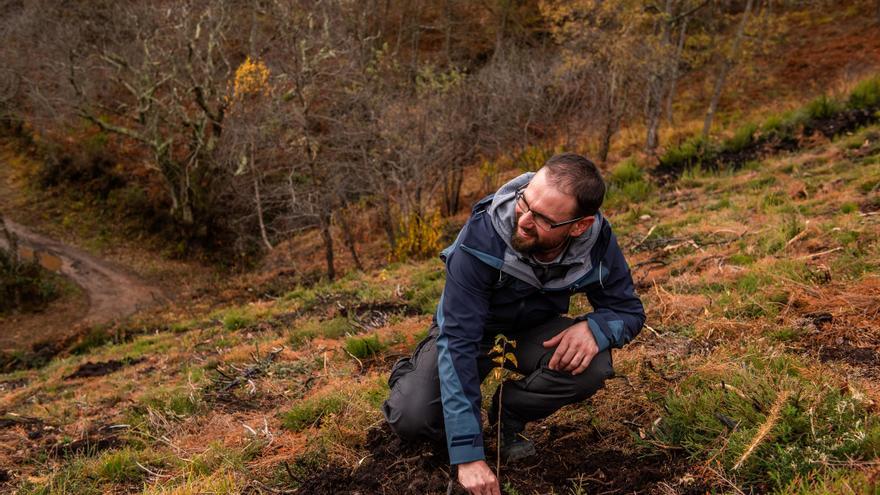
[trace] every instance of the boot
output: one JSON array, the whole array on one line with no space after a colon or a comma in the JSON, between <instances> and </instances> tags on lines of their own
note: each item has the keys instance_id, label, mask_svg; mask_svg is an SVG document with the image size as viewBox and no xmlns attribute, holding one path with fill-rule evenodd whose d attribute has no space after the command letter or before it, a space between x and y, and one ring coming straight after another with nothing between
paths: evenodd
<instances>
[{"instance_id":1,"label":"boot","mask_svg":"<svg viewBox=\"0 0 880 495\"><path fill-rule=\"evenodd\" d=\"M501 447L500 452L502 459L506 462L511 462L521 460L535 455L536 451L533 442L522 435L520 430L514 425L506 424L502 418L501 439Z\"/></svg>"},{"instance_id":2,"label":"boot","mask_svg":"<svg viewBox=\"0 0 880 495\"><path fill-rule=\"evenodd\" d=\"M505 462L518 461L533 456L536 452L533 442L521 435L525 428L525 424L506 415L503 410L501 418L501 440L500 455ZM498 407L498 395L496 391L489 412L489 424L492 429L493 435L497 433Z\"/></svg>"}]
</instances>

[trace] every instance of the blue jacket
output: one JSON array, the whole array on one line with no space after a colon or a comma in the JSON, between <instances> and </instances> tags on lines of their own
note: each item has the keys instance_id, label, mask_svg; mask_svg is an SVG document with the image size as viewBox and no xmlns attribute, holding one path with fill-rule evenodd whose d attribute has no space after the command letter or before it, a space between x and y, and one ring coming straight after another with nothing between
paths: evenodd
<instances>
[{"instance_id":1,"label":"blue jacket","mask_svg":"<svg viewBox=\"0 0 880 495\"><path fill-rule=\"evenodd\" d=\"M594 311L574 318L579 321L586 319L600 350L623 346L637 335L645 321L644 309L634 290L629 268L608 222L599 214L591 227L583 235L573 238L558 263L558 276L542 283L527 260L509 245L510 234L515 226L514 194L517 188L528 183L533 174L529 173L520 176L501 187L496 193L478 202L454 243L440 254L446 265L446 282L435 316L440 331L437 342L441 394L450 463L455 464L484 459L480 409L481 395L477 364L479 346L484 333L496 333L533 327L551 318L568 312L571 294L584 292Z\"/></svg>"}]
</instances>

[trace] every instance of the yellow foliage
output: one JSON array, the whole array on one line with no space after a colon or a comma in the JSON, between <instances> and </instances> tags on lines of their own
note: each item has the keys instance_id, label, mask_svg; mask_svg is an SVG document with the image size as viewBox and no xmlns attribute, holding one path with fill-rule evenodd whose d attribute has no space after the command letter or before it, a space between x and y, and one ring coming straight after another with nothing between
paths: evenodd
<instances>
[{"instance_id":1,"label":"yellow foliage","mask_svg":"<svg viewBox=\"0 0 880 495\"><path fill-rule=\"evenodd\" d=\"M254 61L248 56L243 63L237 68L235 73L233 94L235 98L240 98L250 95L255 95L268 94L269 90L269 80L270 72L265 63L260 60Z\"/></svg>"},{"instance_id":2,"label":"yellow foliage","mask_svg":"<svg viewBox=\"0 0 880 495\"><path fill-rule=\"evenodd\" d=\"M415 213L401 219L400 230L401 234L397 242L393 255L394 259L401 261L411 258L424 258L435 255L439 252L442 247L440 243L442 222L438 211L423 217Z\"/></svg>"}]
</instances>

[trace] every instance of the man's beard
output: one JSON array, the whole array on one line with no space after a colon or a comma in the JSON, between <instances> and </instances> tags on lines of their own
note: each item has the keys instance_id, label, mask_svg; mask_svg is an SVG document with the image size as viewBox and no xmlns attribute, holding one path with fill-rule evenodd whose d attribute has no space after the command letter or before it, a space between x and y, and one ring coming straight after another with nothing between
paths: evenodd
<instances>
[{"instance_id":1,"label":"man's beard","mask_svg":"<svg viewBox=\"0 0 880 495\"><path fill-rule=\"evenodd\" d=\"M568 242L571 236L567 236L560 242L550 245L544 242L538 237L537 226L534 230L526 231L531 236L527 237L520 237L518 233L520 229L518 225L521 214L517 214L513 230L510 236L510 244L513 249L522 254L529 255L552 250Z\"/></svg>"}]
</instances>

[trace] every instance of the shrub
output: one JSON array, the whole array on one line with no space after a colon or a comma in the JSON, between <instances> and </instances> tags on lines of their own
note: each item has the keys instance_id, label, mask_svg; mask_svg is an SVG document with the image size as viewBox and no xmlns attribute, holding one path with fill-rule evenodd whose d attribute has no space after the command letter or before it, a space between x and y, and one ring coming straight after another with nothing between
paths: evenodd
<instances>
[{"instance_id":1,"label":"shrub","mask_svg":"<svg viewBox=\"0 0 880 495\"><path fill-rule=\"evenodd\" d=\"M529 146L519 154L519 156L514 160L518 168L525 172L532 171L536 171L543 166L546 162L553 154L553 150L546 149L538 146Z\"/></svg>"},{"instance_id":2,"label":"shrub","mask_svg":"<svg viewBox=\"0 0 880 495\"><path fill-rule=\"evenodd\" d=\"M380 341L377 335L369 335L371 336L357 337L351 337L347 338L345 347L348 352L357 358L362 359L373 358L384 350L388 346Z\"/></svg>"},{"instance_id":3,"label":"shrub","mask_svg":"<svg viewBox=\"0 0 880 495\"><path fill-rule=\"evenodd\" d=\"M875 76L859 83L850 94L846 106L852 109L871 110L880 108L880 76Z\"/></svg>"},{"instance_id":4,"label":"shrub","mask_svg":"<svg viewBox=\"0 0 880 495\"><path fill-rule=\"evenodd\" d=\"M50 278L47 272L36 262L23 261L1 249L0 250L0 314L16 310L33 311L42 309L51 301L59 296L60 291Z\"/></svg>"},{"instance_id":5,"label":"shrub","mask_svg":"<svg viewBox=\"0 0 880 495\"><path fill-rule=\"evenodd\" d=\"M423 217L413 213L401 220L400 230L401 234L397 241L393 255L394 259L401 261L413 258L418 259L434 256L441 250L442 221L438 212Z\"/></svg>"}]
</instances>

